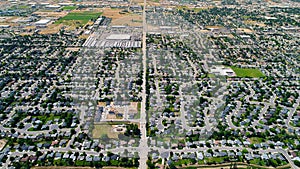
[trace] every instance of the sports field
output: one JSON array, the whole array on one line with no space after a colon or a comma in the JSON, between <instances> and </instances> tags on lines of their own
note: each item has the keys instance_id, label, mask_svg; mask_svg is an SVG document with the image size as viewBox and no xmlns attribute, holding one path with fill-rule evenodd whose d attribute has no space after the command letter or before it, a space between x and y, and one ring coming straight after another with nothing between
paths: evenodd
<instances>
[{"instance_id":1,"label":"sports field","mask_svg":"<svg viewBox=\"0 0 300 169\"><path fill-rule=\"evenodd\" d=\"M235 73L237 77L243 77L258 78L266 76L258 69L246 68L240 68L232 66L231 67L231 68Z\"/></svg>"},{"instance_id":2,"label":"sports field","mask_svg":"<svg viewBox=\"0 0 300 169\"><path fill-rule=\"evenodd\" d=\"M57 21L56 20L55 24L59 24L62 23L68 25L73 24L71 23L75 22L79 25L77 26L82 26L89 22L89 21L93 19L97 19L103 13L99 12L96 12L85 11L81 12L71 12L69 13L65 16L61 18Z\"/></svg>"}]
</instances>

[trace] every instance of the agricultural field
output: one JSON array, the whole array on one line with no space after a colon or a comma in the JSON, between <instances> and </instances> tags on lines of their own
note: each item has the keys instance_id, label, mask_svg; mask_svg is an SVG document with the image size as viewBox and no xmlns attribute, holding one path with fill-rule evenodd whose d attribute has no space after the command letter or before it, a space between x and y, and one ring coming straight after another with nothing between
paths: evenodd
<instances>
[{"instance_id":1,"label":"agricultural field","mask_svg":"<svg viewBox=\"0 0 300 169\"><path fill-rule=\"evenodd\" d=\"M243 68L233 67L232 65L231 69L235 72L237 77L245 77L258 78L263 77L265 76L261 71L257 69L247 68Z\"/></svg>"}]
</instances>

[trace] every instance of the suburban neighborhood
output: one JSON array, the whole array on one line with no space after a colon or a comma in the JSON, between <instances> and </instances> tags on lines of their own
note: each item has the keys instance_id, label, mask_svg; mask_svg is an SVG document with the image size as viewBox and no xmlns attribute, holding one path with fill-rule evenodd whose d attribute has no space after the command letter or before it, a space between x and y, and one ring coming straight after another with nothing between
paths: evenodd
<instances>
[{"instance_id":1,"label":"suburban neighborhood","mask_svg":"<svg viewBox=\"0 0 300 169\"><path fill-rule=\"evenodd\" d=\"M10 0L0 2L0 164L0 168L6 169L85 168L107 168L172 169L220 168L296 169L300 167L300 0L215 0L181 0L177 1L161 0L78 0L56 1Z\"/></svg>"}]
</instances>

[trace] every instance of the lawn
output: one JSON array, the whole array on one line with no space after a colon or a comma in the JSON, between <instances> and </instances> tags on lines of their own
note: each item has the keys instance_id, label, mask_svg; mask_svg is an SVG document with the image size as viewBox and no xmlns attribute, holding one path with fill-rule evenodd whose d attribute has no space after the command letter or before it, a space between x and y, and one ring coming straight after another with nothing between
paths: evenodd
<instances>
[{"instance_id":1,"label":"lawn","mask_svg":"<svg viewBox=\"0 0 300 169\"><path fill-rule=\"evenodd\" d=\"M76 6L66 6L61 9L63 10L73 10L77 8Z\"/></svg>"},{"instance_id":2,"label":"lawn","mask_svg":"<svg viewBox=\"0 0 300 169\"><path fill-rule=\"evenodd\" d=\"M73 23L74 21L78 26L82 26L85 25L89 21L93 19L96 19L103 13L99 12L93 12L86 11L82 12L72 12L61 18L57 21L56 20L55 24L59 24L62 23L68 25Z\"/></svg>"},{"instance_id":3,"label":"lawn","mask_svg":"<svg viewBox=\"0 0 300 169\"><path fill-rule=\"evenodd\" d=\"M232 66L231 67L231 68L235 73L237 77L248 77L255 78L264 77L265 75L258 69L244 68L240 68Z\"/></svg>"}]
</instances>

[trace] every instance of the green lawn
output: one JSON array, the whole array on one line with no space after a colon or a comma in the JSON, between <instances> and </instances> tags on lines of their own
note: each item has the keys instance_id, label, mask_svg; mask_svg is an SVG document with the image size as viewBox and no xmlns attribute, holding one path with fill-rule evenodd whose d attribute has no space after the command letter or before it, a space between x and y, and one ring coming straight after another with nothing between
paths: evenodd
<instances>
[{"instance_id":1,"label":"green lawn","mask_svg":"<svg viewBox=\"0 0 300 169\"><path fill-rule=\"evenodd\" d=\"M230 68L235 72L237 77L246 77L257 78L266 76L258 69L246 68L240 68L232 66Z\"/></svg>"},{"instance_id":2,"label":"green lawn","mask_svg":"<svg viewBox=\"0 0 300 169\"><path fill-rule=\"evenodd\" d=\"M102 13L100 12L93 12L86 11L82 12L71 12L65 16L61 18L57 21L55 22L56 24L65 23L67 24L71 22L68 21L75 21L79 23L79 26L85 25L87 22L93 19L95 19L99 17Z\"/></svg>"},{"instance_id":3,"label":"green lawn","mask_svg":"<svg viewBox=\"0 0 300 169\"><path fill-rule=\"evenodd\" d=\"M73 10L77 8L76 6L66 6L61 9L63 10Z\"/></svg>"}]
</instances>

